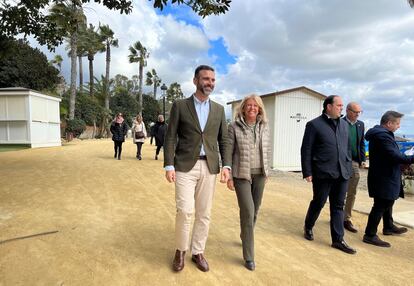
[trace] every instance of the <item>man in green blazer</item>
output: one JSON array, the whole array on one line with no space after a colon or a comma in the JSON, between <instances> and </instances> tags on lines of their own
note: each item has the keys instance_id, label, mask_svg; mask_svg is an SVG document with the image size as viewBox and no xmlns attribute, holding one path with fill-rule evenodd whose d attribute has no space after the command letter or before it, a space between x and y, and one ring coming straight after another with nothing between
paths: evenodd
<instances>
[{"instance_id":1,"label":"man in green blazer","mask_svg":"<svg viewBox=\"0 0 414 286\"><path fill-rule=\"evenodd\" d=\"M193 82L196 87L196 91L190 98L174 101L170 112L169 123L164 144L164 165L168 182L175 182L176 200L176 220L175 235L176 251L173 263L173 270L178 272L184 268L184 256L190 244L190 233L192 213L195 207L195 216L191 244L192 260L200 270L205 272L210 269L204 255L204 250L208 235L211 209L216 180L216 175L220 172L219 155L220 151L223 168L220 181L224 183L228 181L231 156L229 148L227 125L223 106L208 99L215 86L215 73L213 67L203 65L196 68Z\"/></svg>"}]
</instances>

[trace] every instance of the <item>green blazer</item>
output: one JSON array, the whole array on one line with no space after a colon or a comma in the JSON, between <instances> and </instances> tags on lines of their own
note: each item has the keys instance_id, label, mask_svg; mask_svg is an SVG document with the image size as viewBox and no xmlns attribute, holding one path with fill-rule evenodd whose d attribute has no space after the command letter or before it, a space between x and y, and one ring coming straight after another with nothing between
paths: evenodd
<instances>
[{"instance_id":1,"label":"green blazer","mask_svg":"<svg viewBox=\"0 0 414 286\"><path fill-rule=\"evenodd\" d=\"M176 100L173 104L170 113L168 127L164 143L164 166L173 165L176 171L187 172L193 168L200 154L201 147L202 143L207 157L207 162L210 173L214 174L218 174L220 170L218 153L220 152L223 166L230 166L231 158L231 154L229 148L229 143L227 125L225 118L224 107L210 99L210 110L204 131L202 131L200 125L195 108L193 96L180 100Z\"/></svg>"}]
</instances>

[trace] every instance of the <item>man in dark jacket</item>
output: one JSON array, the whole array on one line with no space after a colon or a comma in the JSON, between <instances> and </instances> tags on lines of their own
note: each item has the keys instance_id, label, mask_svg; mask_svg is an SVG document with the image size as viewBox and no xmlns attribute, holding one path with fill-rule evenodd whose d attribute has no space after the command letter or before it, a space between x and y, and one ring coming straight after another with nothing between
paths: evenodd
<instances>
[{"instance_id":1,"label":"man in dark jacket","mask_svg":"<svg viewBox=\"0 0 414 286\"><path fill-rule=\"evenodd\" d=\"M349 138L352 160L352 171L351 176L348 182L348 186L345 204L344 215L344 228L351 232L356 233L357 230L352 223L351 219L353 206L354 206L357 188L360 178L360 174L359 169L365 166L366 157L365 156L365 149L364 134L365 130L364 123L357 119L362 112L361 106L355 102L351 102L347 105L346 112L346 116L342 118L347 123L349 131Z\"/></svg>"},{"instance_id":2,"label":"man in dark jacket","mask_svg":"<svg viewBox=\"0 0 414 286\"><path fill-rule=\"evenodd\" d=\"M307 123L301 149L301 158L303 178L308 182L312 182L313 188L313 198L309 206L305 220L304 233L304 237L309 240L314 240L312 229L328 197L330 202L330 224L332 243L332 247L336 248L349 254L353 254L357 251L346 244L343 238L344 234L343 215L344 200L347 189L347 184L351 174L351 161L348 134L348 127L345 121L340 119L343 106L342 98L336 95L331 95L326 98L323 104L323 114Z\"/></svg>"},{"instance_id":3,"label":"man in dark jacket","mask_svg":"<svg viewBox=\"0 0 414 286\"><path fill-rule=\"evenodd\" d=\"M383 217L383 235L401 234L407 232L407 228L394 226L392 216L392 208L395 201L399 197L401 189L401 177L400 164L412 164L414 161L414 156L406 156L400 152L394 137L394 133L400 126L400 122L403 114L393 111L388 111L382 116L380 124L375 126L367 132L365 137L369 142L369 148L370 164L368 174L368 186L369 196L374 198L374 203L371 211L369 215L367 224L363 241L367 243L382 247L391 247L389 243L382 240L377 236L377 228L380 222Z\"/></svg>"},{"instance_id":4,"label":"man in dark jacket","mask_svg":"<svg viewBox=\"0 0 414 286\"><path fill-rule=\"evenodd\" d=\"M158 117L158 121L155 123L153 131L154 131L155 141L157 147L156 148L155 160L158 160L158 156L162 147L163 147L164 143L164 139L167 129L167 125L164 120L164 116L163 115L159 115Z\"/></svg>"}]
</instances>

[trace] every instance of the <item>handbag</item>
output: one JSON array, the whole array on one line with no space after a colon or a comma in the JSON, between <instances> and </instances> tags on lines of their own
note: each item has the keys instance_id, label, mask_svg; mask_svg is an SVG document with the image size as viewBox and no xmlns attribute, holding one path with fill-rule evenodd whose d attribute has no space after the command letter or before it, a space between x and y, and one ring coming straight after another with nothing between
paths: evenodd
<instances>
[{"instance_id":1,"label":"handbag","mask_svg":"<svg viewBox=\"0 0 414 286\"><path fill-rule=\"evenodd\" d=\"M135 139L141 139L145 138L145 135L143 131L138 131L136 132L135 133Z\"/></svg>"}]
</instances>

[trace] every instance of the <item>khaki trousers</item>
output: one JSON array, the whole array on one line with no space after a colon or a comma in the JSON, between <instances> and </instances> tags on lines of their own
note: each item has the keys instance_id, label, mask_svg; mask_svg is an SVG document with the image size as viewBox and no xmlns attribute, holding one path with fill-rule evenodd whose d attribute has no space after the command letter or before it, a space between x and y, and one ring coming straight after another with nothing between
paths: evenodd
<instances>
[{"instance_id":1,"label":"khaki trousers","mask_svg":"<svg viewBox=\"0 0 414 286\"><path fill-rule=\"evenodd\" d=\"M191 252L195 255L204 252L209 230L210 216L216 180L216 174L211 174L208 168L206 160L198 160L193 168L188 172L176 172L176 180L175 184L176 192L176 216L175 237L176 249L182 251L186 251L190 245L189 242L192 215L195 207L195 216L191 242Z\"/></svg>"},{"instance_id":2,"label":"khaki trousers","mask_svg":"<svg viewBox=\"0 0 414 286\"><path fill-rule=\"evenodd\" d=\"M357 189L358 184L360 179L359 164L358 162L352 161L352 175L349 180L348 183L348 189L346 199L344 212L345 212L344 216L344 220L346 221L351 219L352 215L352 210L354 206Z\"/></svg>"}]
</instances>

